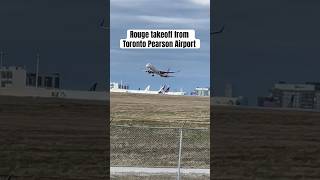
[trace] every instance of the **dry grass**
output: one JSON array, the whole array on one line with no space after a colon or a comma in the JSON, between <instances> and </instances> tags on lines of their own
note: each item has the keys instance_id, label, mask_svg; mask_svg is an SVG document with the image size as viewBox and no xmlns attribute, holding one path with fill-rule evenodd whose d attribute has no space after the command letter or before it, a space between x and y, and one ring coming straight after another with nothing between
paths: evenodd
<instances>
[{"instance_id":1,"label":"dry grass","mask_svg":"<svg viewBox=\"0 0 320 180\"><path fill-rule=\"evenodd\" d=\"M210 103L208 97L198 97L176 96L151 95L135 94L115 93L111 93L111 116L114 124L131 124L159 126L174 127L180 126L186 122L186 127L209 127L209 113Z\"/></svg>"},{"instance_id":2,"label":"dry grass","mask_svg":"<svg viewBox=\"0 0 320 180\"><path fill-rule=\"evenodd\" d=\"M160 127L180 127L184 125L185 128L209 128L209 97L203 97L170 96L158 95L128 94L122 93L111 93L111 115L113 125L127 125ZM112 127L111 132L111 166L156 167L177 167L178 159L179 129L160 129ZM181 166L185 168L209 168L210 143L209 130L185 130L184 133L182 147L182 157ZM175 176L144 176L146 177L128 175L126 176L120 176L114 179L175 179ZM194 176L186 176L182 179L209 179L209 177Z\"/></svg>"},{"instance_id":3,"label":"dry grass","mask_svg":"<svg viewBox=\"0 0 320 180\"><path fill-rule=\"evenodd\" d=\"M107 169L106 154L108 153L107 148L108 141L106 129L105 130L108 113L106 104L92 101L77 101L39 98L28 98L0 97L0 176L11 174L24 179L37 179L37 177L42 177L46 179L103 179ZM186 127L209 127L209 98L168 96L149 96L118 94L111 94L111 110L113 119L115 124L147 125L160 126L180 126L186 121ZM189 132L188 138L184 146L190 149L183 162L189 166L192 161L190 157L196 150L191 142L200 137ZM209 148L207 143L205 148L201 140L208 139L208 136L201 136L196 147L204 149L206 158L199 156L200 161L196 162L197 166L208 167L208 160ZM169 164L175 165L177 159L174 158ZM174 139L174 153L176 150L176 139ZM135 150L126 149L134 153Z\"/></svg>"},{"instance_id":4,"label":"dry grass","mask_svg":"<svg viewBox=\"0 0 320 180\"><path fill-rule=\"evenodd\" d=\"M107 141L106 134L106 104L99 102L62 100L52 99L24 98L4 97L0 97L0 175L6 175L11 174L17 176L24 176L24 179L36 179L39 177L50 179L66 179L70 178L83 179L103 179L106 173L106 159L107 149L106 145Z\"/></svg>"},{"instance_id":5,"label":"dry grass","mask_svg":"<svg viewBox=\"0 0 320 180\"><path fill-rule=\"evenodd\" d=\"M212 130L213 131L211 148L212 178L217 179L244 179L249 180L261 179L265 180L274 179L288 180L297 179L320 179L320 113L310 112L303 112L279 110L271 110L225 107L220 107L212 107L213 111Z\"/></svg>"},{"instance_id":6,"label":"dry grass","mask_svg":"<svg viewBox=\"0 0 320 180\"><path fill-rule=\"evenodd\" d=\"M76 101L66 101L50 99L16 98L0 97L0 175L12 174L17 176L32 177L28 179L37 179L37 177L48 177L44 179L104 179L106 147L107 140L105 135L106 115L106 105L100 103ZM320 113L254 109L223 107L212 107L212 130L211 162L213 166L211 178L216 179L315 179L320 179ZM189 127L209 127L209 99L194 97L148 96L147 101L140 95L129 96L124 94L115 95L111 94L112 114L115 124L152 125L159 126L180 126L182 121L186 120ZM193 145L186 144L190 154L197 151ZM197 136L191 134L187 135L191 144ZM192 163L192 158L187 157L183 162ZM134 137L134 131L127 131L128 136ZM202 148L203 142L196 145L196 147ZM165 180L166 176L154 177ZM174 159L167 163L175 165ZM134 150L126 149L134 154ZM206 161L199 161L200 165ZM143 139L139 139L142 145ZM171 147L175 150L176 145ZM120 177L124 179L131 177ZM208 148L203 152L208 152ZM147 152L137 153L142 154Z\"/></svg>"},{"instance_id":7,"label":"dry grass","mask_svg":"<svg viewBox=\"0 0 320 180\"><path fill-rule=\"evenodd\" d=\"M135 128L111 127L111 166L138 167L177 167L178 162L179 138L180 133L178 129L159 129ZM209 131L205 130L184 130L183 133L182 154L181 165L184 168L209 168L210 158Z\"/></svg>"}]
</instances>

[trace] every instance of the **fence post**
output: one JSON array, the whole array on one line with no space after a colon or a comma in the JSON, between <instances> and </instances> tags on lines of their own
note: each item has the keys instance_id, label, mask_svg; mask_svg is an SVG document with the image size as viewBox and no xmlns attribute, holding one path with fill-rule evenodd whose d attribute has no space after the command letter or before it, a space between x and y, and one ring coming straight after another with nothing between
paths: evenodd
<instances>
[{"instance_id":1,"label":"fence post","mask_svg":"<svg viewBox=\"0 0 320 180\"><path fill-rule=\"evenodd\" d=\"M180 173L181 159L182 144L182 139L183 133L182 135L183 132L181 131L183 131L181 127L180 129L180 137L179 148L178 163L178 169L177 176L177 180L180 180Z\"/></svg>"}]
</instances>

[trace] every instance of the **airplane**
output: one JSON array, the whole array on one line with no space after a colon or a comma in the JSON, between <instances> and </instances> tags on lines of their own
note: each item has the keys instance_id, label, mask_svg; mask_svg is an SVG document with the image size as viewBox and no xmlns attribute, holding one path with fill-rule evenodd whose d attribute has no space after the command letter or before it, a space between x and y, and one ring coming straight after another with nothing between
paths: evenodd
<instances>
[{"instance_id":1,"label":"airplane","mask_svg":"<svg viewBox=\"0 0 320 180\"><path fill-rule=\"evenodd\" d=\"M161 86L161 88L157 91L151 91L150 89L150 85L149 85L144 89L146 90L140 90L141 92L144 91L144 93L157 94L155 93L161 94L165 94L169 92L170 88L169 86L165 85Z\"/></svg>"},{"instance_id":2,"label":"airplane","mask_svg":"<svg viewBox=\"0 0 320 180\"><path fill-rule=\"evenodd\" d=\"M170 88L169 86L165 85L163 85L158 92L158 94L165 94L169 92Z\"/></svg>"},{"instance_id":3,"label":"airplane","mask_svg":"<svg viewBox=\"0 0 320 180\"><path fill-rule=\"evenodd\" d=\"M155 74L160 76L161 77L175 77L168 74L172 73L175 73L180 71L172 72L174 71L169 71L169 68L168 71L163 71L159 70L153 65L149 63L147 64L146 65L145 73L146 72L153 75L152 76L156 75Z\"/></svg>"},{"instance_id":4,"label":"airplane","mask_svg":"<svg viewBox=\"0 0 320 180\"><path fill-rule=\"evenodd\" d=\"M106 29L110 29L106 26L105 25L105 19L102 19L102 20L99 25L101 27L99 28Z\"/></svg>"},{"instance_id":5,"label":"airplane","mask_svg":"<svg viewBox=\"0 0 320 180\"><path fill-rule=\"evenodd\" d=\"M224 24L221 29L217 31L213 32L210 33L213 35L223 33L223 32L225 28Z\"/></svg>"}]
</instances>

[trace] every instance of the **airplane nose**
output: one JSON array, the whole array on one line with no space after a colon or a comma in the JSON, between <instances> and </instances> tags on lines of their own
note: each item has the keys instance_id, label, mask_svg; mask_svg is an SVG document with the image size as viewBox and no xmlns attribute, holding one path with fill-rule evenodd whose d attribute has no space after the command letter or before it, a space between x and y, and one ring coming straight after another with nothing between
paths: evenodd
<instances>
[{"instance_id":1,"label":"airplane nose","mask_svg":"<svg viewBox=\"0 0 320 180\"><path fill-rule=\"evenodd\" d=\"M148 68L152 65L149 63L147 64L146 65L147 69Z\"/></svg>"}]
</instances>

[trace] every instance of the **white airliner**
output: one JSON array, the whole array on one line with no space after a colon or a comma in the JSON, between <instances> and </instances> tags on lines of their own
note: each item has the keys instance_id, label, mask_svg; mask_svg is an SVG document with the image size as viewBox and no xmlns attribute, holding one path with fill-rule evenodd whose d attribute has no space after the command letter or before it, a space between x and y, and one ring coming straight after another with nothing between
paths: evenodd
<instances>
[{"instance_id":1,"label":"white airliner","mask_svg":"<svg viewBox=\"0 0 320 180\"><path fill-rule=\"evenodd\" d=\"M163 71L159 70L153 65L149 63L147 65L146 63L146 68L145 72L146 72L153 75L151 76L154 76L156 74L160 76L161 77L175 77L168 74L179 72L179 71L174 72L167 70L169 71Z\"/></svg>"}]
</instances>

